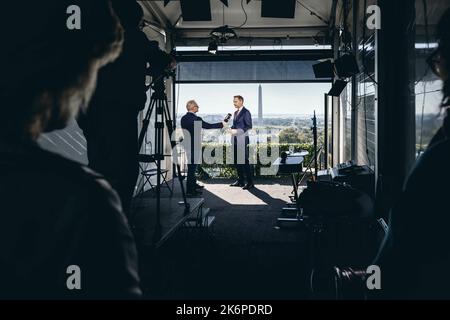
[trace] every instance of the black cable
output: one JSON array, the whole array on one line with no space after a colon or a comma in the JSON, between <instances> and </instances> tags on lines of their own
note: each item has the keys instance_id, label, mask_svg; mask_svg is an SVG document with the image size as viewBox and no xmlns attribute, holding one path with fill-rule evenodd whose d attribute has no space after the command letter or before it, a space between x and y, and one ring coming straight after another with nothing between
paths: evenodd
<instances>
[{"instance_id":1,"label":"black cable","mask_svg":"<svg viewBox=\"0 0 450 320\"><path fill-rule=\"evenodd\" d=\"M316 17L321 21L324 22L328 27L329 25L329 21L326 20L311 9L309 8L301 2L302 1L297 0L297 3L310 12L310 14Z\"/></svg>"},{"instance_id":2,"label":"black cable","mask_svg":"<svg viewBox=\"0 0 450 320\"><path fill-rule=\"evenodd\" d=\"M344 5L342 8L342 10L344 10L345 17L344 18L344 24L343 28L344 36L344 49L347 53L347 51L351 51L352 43L350 43L350 44L346 42L347 36L349 34L348 27L348 17L350 13L350 11L348 7L348 2L344 0Z\"/></svg>"},{"instance_id":3,"label":"black cable","mask_svg":"<svg viewBox=\"0 0 450 320\"><path fill-rule=\"evenodd\" d=\"M366 15L364 19L363 18L363 23L362 46L362 51L363 55L362 59L363 69L363 73L367 75L371 80L374 84L378 85L378 82L367 72L367 68L365 60L366 52L366 24ZM364 0L364 8L367 8L367 0Z\"/></svg>"},{"instance_id":4,"label":"black cable","mask_svg":"<svg viewBox=\"0 0 450 320\"><path fill-rule=\"evenodd\" d=\"M236 26L230 27L234 29L239 29L243 27L247 23L248 19L248 15L245 9L244 4L244 0L241 0L241 6L243 13L244 11L245 18L244 22L240 25L238 26Z\"/></svg>"},{"instance_id":5,"label":"black cable","mask_svg":"<svg viewBox=\"0 0 450 320\"><path fill-rule=\"evenodd\" d=\"M423 94L426 94L438 92L442 92L442 90L440 89L437 90L427 91L416 93L415 96Z\"/></svg>"},{"instance_id":6,"label":"black cable","mask_svg":"<svg viewBox=\"0 0 450 320\"><path fill-rule=\"evenodd\" d=\"M421 119L419 145L418 155L420 155L423 150L423 138L424 120L424 116L426 100L427 92L426 90L427 82L425 78L427 75L429 71L429 67L427 66L423 75L420 80L419 80L414 84L416 85L422 81L423 81L424 85L423 86L423 98L422 102ZM428 53L430 49L429 31L428 28L428 17L427 4L426 0L422 1L424 11L424 15L425 31L427 45Z\"/></svg>"},{"instance_id":7,"label":"black cable","mask_svg":"<svg viewBox=\"0 0 450 320\"><path fill-rule=\"evenodd\" d=\"M421 116L421 125L420 132L419 145L418 156L423 150L423 132L424 118L424 114L426 98L427 93L426 92L426 86L427 82L425 80L424 82L424 92L422 105Z\"/></svg>"},{"instance_id":8,"label":"black cable","mask_svg":"<svg viewBox=\"0 0 450 320\"><path fill-rule=\"evenodd\" d=\"M323 46L327 45L326 44L326 35L324 31L325 30L321 30L313 36L311 37L317 46L321 45ZM320 43L317 38L319 34L322 34L320 33L324 33L323 39L322 40L322 44L320 44Z\"/></svg>"},{"instance_id":9,"label":"black cable","mask_svg":"<svg viewBox=\"0 0 450 320\"><path fill-rule=\"evenodd\" d=\"M427 47L428 53L430 50L430 43L429 32L428 15L427 4L426 0L422 0L423 7L424 13L425 32ZM425 71L421 78L415 82L415 86L416 85L422 81L428 74L429 70L429 69L428 65L425 69Z\"/></svg>"},{"instance_id":10,"label":"black cable","mask_svg":"<svg viewBox=\"0 0 450 320\"><path fill-rule=\"evenodd\" d=\"M359 97L358 96L359 101L356 105L352 110L354 111L358 111L359 107L359 106L363 100L363 98Z\"/></svg>"},{"instance_id":11,"label":"black cable","mask_svg":"<svg viewBox=\"0 0 450 320\"><path fill-rule=\"evenodd\" d=\"M223 21L223 25L225 25L225 4L223 4L223 11L222 9L223 13L222 11Z\"/></svg>"}]
</instances>

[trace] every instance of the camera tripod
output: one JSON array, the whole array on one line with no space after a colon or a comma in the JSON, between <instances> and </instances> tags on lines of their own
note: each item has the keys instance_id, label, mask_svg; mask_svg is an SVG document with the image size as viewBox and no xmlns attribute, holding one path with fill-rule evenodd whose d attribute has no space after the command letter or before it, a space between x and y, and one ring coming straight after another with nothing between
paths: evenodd
<instances>
[{"instance_id":1,"label":"camera tripod","mask_svg":"<svg viewBox=\"0 0 450 320\"><path fill-rule=\"evenodd\" d=\"M160 77L150 86L154 91L151 97L150 104L144 119L143 120L143 126L139 136L139 150L141 150L150 124L150 120L154 110L155 120L155 127L154 154L146 156L152 161L156 162L156 168L157 172L156 177L156 218L155 243L161 238L161 170L161 161L165 160L164 149L165 145L164 136L164 129L166 125L170 137L172 137L174 132L174 124L171 117L166 93L165 92L165 84L164 77ZM176 172L181 188L183 200L184 209L184 216L188 215L190 211L190 206L187 201L186 194L183 183L183 178L180 165L177 160L176 168ZM172 150L177 146L176 142L169 138L171 143Z\"/></svg>"}]
</instances>

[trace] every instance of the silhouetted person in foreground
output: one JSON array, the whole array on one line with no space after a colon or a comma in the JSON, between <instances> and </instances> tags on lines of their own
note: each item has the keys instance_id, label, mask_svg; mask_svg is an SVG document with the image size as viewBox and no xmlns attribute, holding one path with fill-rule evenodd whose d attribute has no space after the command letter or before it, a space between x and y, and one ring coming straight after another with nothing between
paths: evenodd
<instances>
[{"instance_id":1,"label":"silhouetted person in foreground","mask_svg":"<svg viewBox=\"0 0 450 320\"><path fill-rule=\"evenodd\" d=\"M97 298L137 298L141 296L138 277L136 248L117 194L101 176L86 167L40 148L35 141L42 133L64 128L69 120L86 107L95 88L97 72L100 68L118 57L122 49L123 30L108 1L104 0L61 0L57 1L30 1L25 8L22 3L1 4L0 24L3 34L0 55L0 122L0 298L88 299ZM81 30L69 30L66 25L69 16L66 12L70 5L77 5L81 10ZM23 21L34 21L31 26Z\"/></svg>"},{"instance_id":2,"label":"silhouetted person in foreground","mask_svg":"<svg viewBox=\"0 0 450 320\"><path fill-rule=\"evenodd\" d=\"M149 41L146 36L139 28L143 15L142 7L135 1L112 0L113 8L125 29L123 51L121 55L116 61L102 69L99 73L97 89L93 97L87 114L78 116L78 122L84 133L87 141L89 166L105 176L120 196L124 210L128 214L139 172L138 153L138 114L145 106L147 98L146 94L145 79L147 71L147 63L162 65L168 65L171 60L169 55L160 50L156 41Z\"/></svg>"},{"instance_id":3,"label":"silhouetted person in foreground","mask_svg":"<svg viewBox=\"0 0 450 320\"><path fill-rule=\"evenodd\" d=\"M449 191L450 172L447 167L450 163L450 119L447 112L444 123L435 136L426 151L421 155L406 182L400 200L390 213L390 229L382 247L376 263L380 265L382 290L385 298L415 299L450 298L450 212ZM438 25L437 34L439 45L437 49L428 60L431 68L444 82L442 107L447 109L450 101L450 10L446 10Z\"/></svg>"},{"instance_id":4,"label":"silhouetted person in foreground","mask_svg":"<svg viewBox=\"0 0 450 320\"><path fill-rule=\"evenodd\" d=\"M90 104L90 108L85 116L78 117L78 122L87 140L89 166L105 176L119 195L125 212L128 212L138 174L137 119L138 112L144 108L146 99L145 90L145 71L146 65L144 53L144 41L145 36L139 29L139 24L142 18L142 11L139 5L134 1L112 1L113 7L124 29L124 41L122 53L118 59L101 70L98 76L98 85Z\"/></svg>"}]
</instances>

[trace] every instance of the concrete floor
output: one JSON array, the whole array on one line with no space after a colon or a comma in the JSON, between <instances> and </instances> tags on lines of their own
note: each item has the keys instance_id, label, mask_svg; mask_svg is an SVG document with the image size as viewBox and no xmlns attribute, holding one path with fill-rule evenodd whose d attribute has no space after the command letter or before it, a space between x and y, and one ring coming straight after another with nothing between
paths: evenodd
<instances>
[{"instance_id":1,"label":"concrete floor","mask_svg":"<svg viewBox=\"0 0 450 320\"><path fill-rule=\"evenodd\" d=\"M337 265L352 266L367 265L367 261L363 260L374 256L374 252L369 252L371 241L367 236L371 233L365 231L368 227L343 219L326 221L325 233L321 233L320 241L311 234L313 228L307 223L290 224L282 228L277 228L277 220L292 191L290 180L286 179L256 180L256 188L249 191L229 186L232 180L215 179L204 181L205 188L202 195L206 207L211 208L211 215L216 218L209 232L202 232L197 229L181 228L159 249L151 250L147 247L138 247L140 255L142 281L146 297L152 299L305 299L318 297L311 295L310 287L311 271L319 265L333 266Z\"/></svg>"},{"instance_id":2,"label":"concrete floor","mask_svg":"<svg viewBox=\"0 0 450 320\"><path fill-rule=\"evenodd\" d=\"M229 184L233 183L233 180L213 180L204 182L206 192L205 195L205 200L211 200L206 203L213 209L222 209L235 210L240 209L244 206L250 206L254 209L266 210L269 208L278 210L285 202L289 201L289 197L293 188L292 187L288 179L277 179L275 180L260 180L255 183L256 187L250 191L244 190L238 187L230 187ZM221 200L218 202L215 200Z\"/></svg>"},{"instance_id":3,"label":"concrete floor","mask_svg":"<svg viewBox=\"0 0 450 320\"><path fill-rule=\"evenodd\" d=\"M205 237L190 230L181 229L157 252L150 254L143 254L142 267L144 285L149 298L183 299L303 299L308 297L309 261L309 252L305 230L297 228L276 229L276 218L280 215L281 209L288 200L292 190L289 179L256 181L256 188L249 192L235 187L228 187L232 180L209 180L204 182L205 188L203 195L206 207L211 208L211 214L216 217L210 237Z\"/></svg>"}]
</instances>

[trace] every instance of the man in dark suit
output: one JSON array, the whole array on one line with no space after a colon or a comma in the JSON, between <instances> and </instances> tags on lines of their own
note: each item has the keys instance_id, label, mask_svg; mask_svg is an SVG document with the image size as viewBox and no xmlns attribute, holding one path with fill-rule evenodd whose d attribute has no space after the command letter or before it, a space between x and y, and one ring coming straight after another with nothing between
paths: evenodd
<instances>
[{"instance_id":1,"label":"man in dark suit","mask_svg":"<svg viewBox=\"0 0 450 320\"><path fill-rule=\"evenodd\" d=\"M244 98L239 95L234 97L233 103L236 109L234 116L232 130L232 142L234 150L234 161L238 175L238 180L229 186L238 187L243 187L244 190L252 189L254 187L253 180L253 175L251 166L249 162L249 148L248 150L249 140L248 132L252 127L252 119L250 111L243 106L244 102ZM244 175L246 176L247 183L245 183Z\"/></svg>"},{"instance_id":2,"label":"man in dark suit","mask_svg":"<svg viewBox=\"0 0 450 320\"><path fill-rule=\"evenodd\" d=\"M195 174L198 164L201 164L202 160L201 135L201 129L221 129L226 125L225 122L211 124L204 121L196 115L199 109L198 104L193 99L187 102L186 108L188 112L181 119L181 126L184 131L185 139L185 143L190 143L190 146L185 144L188 157L187 193L187 196L196 196L203 187L197 184ZM190 136L189 140L186 136Z\"/></svg>"}]
</instances>

